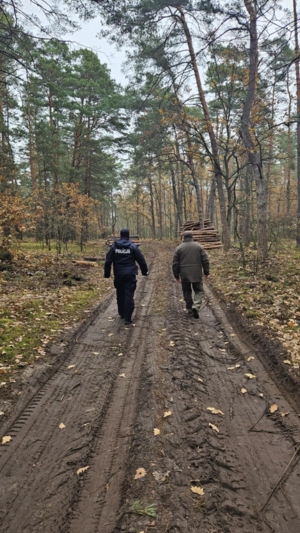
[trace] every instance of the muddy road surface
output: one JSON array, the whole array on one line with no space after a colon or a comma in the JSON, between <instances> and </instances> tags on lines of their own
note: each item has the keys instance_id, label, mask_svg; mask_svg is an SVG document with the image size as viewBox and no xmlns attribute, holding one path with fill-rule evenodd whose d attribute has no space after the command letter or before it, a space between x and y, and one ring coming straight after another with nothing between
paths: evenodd
<instances>
[{"instance_id":1,"label":"muddy road surface","mask_svg":"<svg viewBox=\"0 0 300 533\"><path fill-rule=\"evenodd\" d=\"M300 533L300 445L299 398L291 394L268 364L271 354L252 345L227 317L208 285L206 289L206 304L201 311L199 320L191 319L185 311L180 285L172 280L170 265L173 250L170 245L148 245L145 252L151 266L151 275L147 278L139 276L134 324L127 328L117 314L114 293L107 297L87 328L80 334L55 373L22 410L18 405L3 426L1 438L8 437L0 447L1 492L0 497L0 531L10 533L115 533L123 531L129 533L255 533L259 532Z\"/></svg>"}]
</instances>

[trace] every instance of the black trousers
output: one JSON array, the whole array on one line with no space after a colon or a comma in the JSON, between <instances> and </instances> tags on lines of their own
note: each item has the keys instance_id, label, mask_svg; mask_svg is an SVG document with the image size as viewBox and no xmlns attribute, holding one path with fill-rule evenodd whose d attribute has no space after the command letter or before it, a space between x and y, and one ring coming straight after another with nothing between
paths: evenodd
<instances>
[{"instance_id":1,"label":"black trousers","mask_svg":"<svg viewBox=\"0 0 300 533\"><path fill-rule=\"evenodd\" d=\"M134 293L136 289L136 276L133 274L127 275L115 277L114 281L114 285L116 289L117 300L118 310L119 314L125 318L125 321L131 321L131 317L134 309Z\"/></svg>"}]
</instances>

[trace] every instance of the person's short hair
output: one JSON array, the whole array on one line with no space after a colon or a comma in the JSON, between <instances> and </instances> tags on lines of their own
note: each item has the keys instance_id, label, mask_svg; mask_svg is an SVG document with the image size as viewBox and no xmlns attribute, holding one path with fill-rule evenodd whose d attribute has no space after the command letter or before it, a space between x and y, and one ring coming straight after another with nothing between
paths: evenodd
<instances>
[{"instance_id":1,"label":"person's short hair","mask_svg":"<svg viewBox=\"0 0 300 533\"><path fill-rule=\"evenodd\" d=\"M184 240L189 238L193 238L193 234L192 231L185 231L184 230L183 235Z\"/></svg>"}]
</instances>

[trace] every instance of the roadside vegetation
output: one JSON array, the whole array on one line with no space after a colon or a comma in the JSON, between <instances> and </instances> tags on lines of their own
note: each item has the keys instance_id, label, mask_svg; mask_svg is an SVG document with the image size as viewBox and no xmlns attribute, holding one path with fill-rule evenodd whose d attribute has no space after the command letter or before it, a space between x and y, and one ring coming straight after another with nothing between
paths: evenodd
<instances>
[{"instance_id":1,"label":"roadside vegetation","mask_svg":"<svg viewBox=\"0 0 300 533\"><path fill-rule=\"evenodd\" d=\"M13 382L15 374L19 372L21 368L31 364L46 354L46 347L58 336L80 323L92 307L98 303L101 299L111 288L112 284L111 280L103 280L103 261L81 264L82 258L78 251L78 246L70 246L67 254L57 254L56 250L42 249L41 245L30 240L21 244L18 248L12 249L12 260L9 264L10 268L2 271L0 277L0 386L5 387L7 382ZM86 255L92 255L100 258L105 256L106 248L104 244L92 243L85 248Z\"/></svg>"},{"instance_id":2,"label":"roadside vegetation","mask_svg":"<svg viewBox=\"0 0 300 533\"><path fill-rule=\"evenodd\" d=\"M228 304L234 305L246 319L250 320L254 325L261 326L267 330L267 334L282 344L283 349L284 363L295 369L299 369L300 359L300 295L299 291L300 281L300 251L296 250L292 242L284 241L276 252L270 253L267 259L263 261L257 261L257 251L252 248L248 249L245 256L245 269L241 264L240 251L235 247L229 252L216 252L210 253L212 272L211 280L213 285Z\"/></svg>"}]
</instances>

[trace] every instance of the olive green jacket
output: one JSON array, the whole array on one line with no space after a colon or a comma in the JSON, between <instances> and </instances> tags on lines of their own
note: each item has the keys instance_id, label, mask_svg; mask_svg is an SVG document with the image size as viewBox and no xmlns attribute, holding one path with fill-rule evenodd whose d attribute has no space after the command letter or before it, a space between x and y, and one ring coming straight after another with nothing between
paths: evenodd
<instances>
[{"instance_id":1,"label":"olive green jacket","mask_svg":"<svg viewBox=\"0 0 300 533\"><path fill-rule=\"evenodd\" d=\"M180 277L182 282L190 282L192 283L202 281L202 268L205 275L209 275L209 261L207 253L202 246L191 239L185 239L184 242L179 245L176 250L173 259L173 271L174 277L178 279Z\"/></svg>"}]
</instances>

